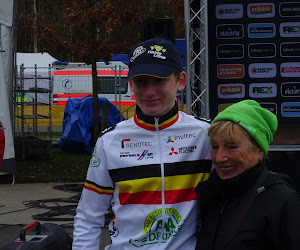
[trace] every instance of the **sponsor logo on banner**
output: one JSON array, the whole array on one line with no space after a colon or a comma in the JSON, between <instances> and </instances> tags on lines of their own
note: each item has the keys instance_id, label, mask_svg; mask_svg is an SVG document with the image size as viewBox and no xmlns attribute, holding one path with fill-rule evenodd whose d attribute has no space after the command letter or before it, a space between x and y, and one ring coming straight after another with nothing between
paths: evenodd
<instances>
[{"instance_id":1,"label":"sponsor logo on banner","mask_svg":"<svg viewBox=\"0 0 300 250\"><path fill-rule=\"evenodd\" d=\"M250 58L271 58L276 56L276 45L273 43L252 43L254 44L249 44L248 49L248 54Z\"/></svg>"},{"instance_id":2,"label":"sponsor logo on banner","mask_svg":"<svg viewBox=\"0 0 300 250\"><path fill-rule=\"evenodd\" d=\"M263 102L259 104L261 105L261 106L274 114L277 115L277 104L272 102Z\"/></svg>"},{"instance_id":3,"label":"sponsor logo on banner","mask_svg":"<svg viewBox=\"0 0 300 250\"><path fill-rule=\"evenodd\" d=\"M239 19L243 17L243 5L241 4L220 4L216 6L216 18L219 19Z\"/></svg>"},{"instance_id":4,"label":"sponsor logo on banner","mask_svg":"<svg viewBox=\"0 0 300 250\"><path fill-rule=\"evenodd\" d=\"M275 4L273 3L252 3L247 5L247 11L248 17L253 18L267 18L274 17L275 15Z\"/></svg>"},{"instance_id":5,"label":"sponsor logo on banner","mask_svg":"<svg viewBox=\"0 0 300 250\"><path fill-rule=\"evenodd\" d=\"M283 2L285 3L280 3L279 8L279 12L280 16L285 17L299 17L300 15L300 2Z\"/></svg>"},{"instance_id":6,"label":"sponsor logo on banner","mask_svg":"<svg viewBox=\"0 0 300 250\"><path fill-rule=\"evenodd\" d=\"M286 102L281 104L281 113L283 117L300 117L300 102Z\"/></svg>"},{"instance_id":7,"label":"sponsor logo on banner","mask_svg":"<svg viewBox=\"0 0 300 250\"><path fill-rule=\"evenodd\" d=\"M284 82L286 83L282 83L281 88L281 95L284 97L300 97L300 82Z\"/></svg>"},{"instance_id":8,"label":"sponsor logo on banner","mask_svg":"<svg viewBox=\"0 0 300 250\"><path fill-rule=\"evenodd\" d=\"M244 84L219 84L217 89L219 99L220 98L241 98L245 97L245 88Z\"/></svg>"},{"instance_id":9,"label":"sponsor logo on banner","mask_svg":"<svg viewBox=\"0 0 300 250\"><path fill-rule=\"evenodd\" d=\"M300 42L292 42L290 43L284 43L280 44L280 53L282 57L300 57Z\"/></svg>"},{"instance_id":10,"label":"sponsor logo on banner","mask_svg":"<svg viewBox=\"0 0 300 250\"><path fill-rule=\"evenodd\" d=\"M283 77L300 77L300 62L285 62L280 65L280 75Z\"/></svg>"},{"instance_id":11,"label":"sponsor logo on banner","mask_svg":"<svg viewBox=\"0 0 300 250\"><path fill-rule=\"evenodd\" d=\"M217 58L222 59L226 59L243 58L244 56L244 46L241 44L223 44L217 46Z\"/></svg>"},{"instance_id":12,"label":"sponsor logo on banner","mask_svg":"<svg viewBox=\"0 0 300 250\"><path fill-rule=\"evenodd\" d=\"M276 97L277 95L277 87L275 83L253 83L249 85L249 96L253 98L267 98Z\"/></svg>"},{"instance_id":13,"label":"sponsor logo on banner","mask_svg":"<svg viewBox=\"0 0 300 250\"><path fill-rule=\"evenodd\" d=\"M216 28L216 37L219 39L236 39L243 38L244 36L244 26L241 24L227 24L223 25L218 25Z\"/></svg>"},{"instance_id":14,"label":"sponsor logo on banner","mask_svg":"<svg viewBox=\"0 0 300 250\"><path fill-rule=\"evenodd\" d=\"M280 29L280 36L283 37L300 37L300 22L284 22L286 23L281 23L280 26L279 31Z\"/></svg>"},{"instance_id":15,"label":"sponsor logo on banner","mask_svg":"<svg viewBox=\"0 0 300 250\"><path fill-rule=\"evenodd\" d=\"M248 37L251 38L270 38L275 37L276 33L276 28L274 23L252 23L248 25Z\"/></svg>"},{"instance_id":16,"label":"sponsor logo on banner","mask_svg":"<svg viewBox=\"0 0 300 250\"><path fill-rule=\"evenodd\" d=\"M223 64L217 66L217 75L219 79L228 79L239 78L243 78L245 73L244 66L243 64Z\"/></svg>"},{"instance_id":17,"label":"sponsor logo on banner","mask_svg":"<svg viewBox=\"0 0 300 250\"><path fill-rule=\"evenodd\" d=\"M222 112L224 110L228 107L234 103L228 103L226 104L222 104L218 105L218 113Z\"/></svg>"},{"instance_id":18,"label":"sponsor logo on banner","mask_svg":"<svg viewBox=\"0 0 300 250\"><path fill-rule=\"evenodd\" d=\"M249 65L249 70L248 68L250 78L271 78L276 76L276 64L274 63L254 63Z\"/></svg>"},{"instance_id":19,"label":"sponsor logo on banner","mask_svg":"<svg viewBox=\"0 0 300 250\"><path fill-rule=\"evenodd\" d=\"M238 19L242 18L244 14L243 9L243 5L241 4L220 4L216 6L216 18L219 19Z\"/></svg>"}]
</instances>

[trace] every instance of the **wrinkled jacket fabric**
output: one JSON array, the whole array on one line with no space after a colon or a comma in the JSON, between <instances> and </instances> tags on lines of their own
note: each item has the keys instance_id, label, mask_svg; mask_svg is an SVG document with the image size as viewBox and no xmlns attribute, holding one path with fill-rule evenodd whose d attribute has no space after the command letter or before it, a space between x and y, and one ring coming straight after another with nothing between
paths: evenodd
<instances>
[{"instance_id":1,"label":"wrinkled jacket fabric","mask_svg":"<svg viewBox=\"0 0 300 250\"><path fill-rule=\"evenodd\" d=\"M228 180L220 180L215 171L207 182L201 183L196 187L196 192L200 194L201 212L202 221L196 249L207 250L293 250L300 249L300 218L299 214L300 208L300 196L279 174L275 173L269 172L264 165L260 164L236 177Z\"/></svg>"},{"instance_id":2,"label":"wrinkled jacket fabric","mask_svg":"<svg viewBox=\"0 0 300 250\"><path fill-rule=\"evenodd\" d=\"M210 124L178 111L177 105L167 115L157 118L146 116L141 113L138 107L135 116L127 121L118 123L115 128L107 130L98 140L89 167L87 177L74 221L74 238L73 249L99 249L100 230L104 225L105 214L110 204L115 215L109 226L112 244L105 248L111 250L134 249L177 249L194 250L196 245L196 238L194 234L196 229L198 197L194 190L199 181L207 180L211 171L210 146L207 131Z\"/></svg>"}]
</instances>

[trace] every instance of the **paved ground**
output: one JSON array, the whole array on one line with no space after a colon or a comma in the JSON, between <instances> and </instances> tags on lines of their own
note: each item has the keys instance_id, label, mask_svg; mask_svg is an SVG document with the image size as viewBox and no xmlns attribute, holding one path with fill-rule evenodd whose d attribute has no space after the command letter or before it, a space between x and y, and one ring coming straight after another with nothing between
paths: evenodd
<instances>
[{"instance_id":1,"label":"paved ground","mask_svg":"<svg viewBox=\"0 0 300 250\"><path fill-rule=\"evenodd\" d=\"M4 246L15 241L19 236L19 232L22 227L36 220L41 224L50 223L54 223L63 227L66 232L72 237L73 229L73 220L76 208L82 187L82 183L69 184L59 183L46 183L24 184L0 184L0 249ZM103 233L101 236L101 244L100 249L104 249L105 245L109 245L110 241L107 228L103 228Z\"/></svg>"}]
</instances>

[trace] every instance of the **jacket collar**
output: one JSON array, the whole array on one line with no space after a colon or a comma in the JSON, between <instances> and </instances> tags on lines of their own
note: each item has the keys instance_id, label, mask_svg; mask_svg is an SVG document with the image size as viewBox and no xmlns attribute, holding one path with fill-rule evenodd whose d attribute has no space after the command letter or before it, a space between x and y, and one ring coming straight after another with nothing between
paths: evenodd
<instances>
[{"instance_id":1,"label":"jacket collar","mask_svg":"<svg viewBox=\"0 0 300 250\"><path fill-rule=\"evenodd\" d=\"M144 115L139 107L140 106L136 106L136 112L134 116L134 120L136 124L140 127L151 131L155 131L156 130L155 125L155 119L156 117ZM162 130L172 125L178 120L179 116L177 103L175 103L174 107L165 115L158 117L158 124L159 130Z\"/></svg>"},{"instance_id":2,"label":"jacket collar","mask_svg":"<svg viewBox=\"0 0 300 250\"><path fill-rule=\"evenodd\" d=\"M195 192L201 194L203 198L209 199L214 198L212 199L217 199L224 200L231 199L249 190L252 186L256 184L258 177L264 173L264 177L267 172L265 162L260 163L239 175L229 179L221 180L217 174L215 168L212 172L209 179L205 182L200 182L195 189Z\"/></svg>"}]
</instances>

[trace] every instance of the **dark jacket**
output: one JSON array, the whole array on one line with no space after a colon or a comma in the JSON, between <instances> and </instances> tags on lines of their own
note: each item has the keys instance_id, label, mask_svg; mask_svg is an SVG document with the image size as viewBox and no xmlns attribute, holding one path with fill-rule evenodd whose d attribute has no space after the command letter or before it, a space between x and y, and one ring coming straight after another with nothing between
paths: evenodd
<instances>
[{"instance_id":1,"label":"dark jacket","mask_svg":"<svg viewBox=\"0 0 300 250\"><path fill-rule=\"evenodd\" d=\"M203 183L199 183L194 192L200 193L200 207L202 224L198 239L197 249L202 250L272 250L296 250L300 249L300 196L281 175L268 171L264 165L260 164L234 178L225 180L221 180L214 170L209 180Z\"/></svg>"}]
</instances>

